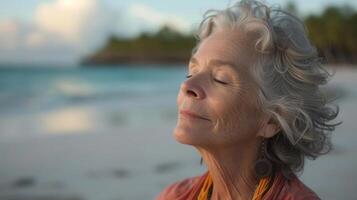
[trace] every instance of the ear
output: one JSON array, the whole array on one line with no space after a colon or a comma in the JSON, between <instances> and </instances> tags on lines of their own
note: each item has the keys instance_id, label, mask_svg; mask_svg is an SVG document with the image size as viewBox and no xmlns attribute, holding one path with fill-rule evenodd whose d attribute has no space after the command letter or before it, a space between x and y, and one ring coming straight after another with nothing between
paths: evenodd
<instances>
[{"instance_id":1,"label":"ear","mask_svg":"<svg viewBox=\"0 0 357 200\"><path fill-rule=\"evenodd\" d=\"M258 136L260 136L266 138L270 138L276 135L281 129L279 124L275 121L271 115L266 115L263 117L263 121L262 119L260 129L258 132Z\"/></svg>"}]
</instances>

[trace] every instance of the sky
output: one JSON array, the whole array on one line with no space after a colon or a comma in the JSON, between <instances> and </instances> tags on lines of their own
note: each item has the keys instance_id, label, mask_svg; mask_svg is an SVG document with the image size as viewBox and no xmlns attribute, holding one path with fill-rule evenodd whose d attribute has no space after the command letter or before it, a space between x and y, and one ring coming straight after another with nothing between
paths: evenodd
<instances>
[{"instance_id":1,"label":"sky","mask_svg":"<svg viewBox=\"0 0 357 200\"><path fill-rule=\"evenodd\" d=\"M112 34L124 37L133 37L144 31L155 32L162 24L169 24L178 30L187 33L197 26L201 19L204 12L209 9L222 9L235 2L231 0L179 0L175 1L153 0L0 0L0 63L10 64L15 63L48 63L75 64L85 55L89 54L104 45L107 38ZM357 10L357 0L291 0L297 7L298 12L302 15L321 12L327 5L335 5L339 6L348 5ZM284 6L290 0L267 0L267 4Z\"/></svg>"}]
</instances>

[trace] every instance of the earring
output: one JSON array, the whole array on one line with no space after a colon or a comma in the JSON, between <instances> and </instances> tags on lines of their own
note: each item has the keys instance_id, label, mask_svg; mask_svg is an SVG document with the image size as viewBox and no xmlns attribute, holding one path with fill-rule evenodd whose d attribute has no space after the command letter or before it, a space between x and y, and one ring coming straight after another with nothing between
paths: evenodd
<instances>
[{"instance_id":1,"label":"earring","mask_svg":"<svg viewBox=\"0 0 357 200\"><path fill-rule=\"evenodd\" d=\"M264 177L270 176L270 175L272 172L272 165L271 161L266 158L265 155L267 148L266 140L264 139L261 144L260 151L261 149L261 154L259 159L255 162L254 169L254 170L256 177L260 179Z\"/></svg>"}]
</instances>

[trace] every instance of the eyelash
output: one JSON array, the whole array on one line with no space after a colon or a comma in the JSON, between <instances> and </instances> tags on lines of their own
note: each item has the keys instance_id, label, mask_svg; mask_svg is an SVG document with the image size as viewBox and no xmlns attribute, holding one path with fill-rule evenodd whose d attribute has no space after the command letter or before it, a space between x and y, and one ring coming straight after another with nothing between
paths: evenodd
<instances>
[{"instance_id":1,"label":"eyelash","mask_svg":"<svg viewBox=\"0 0 357 200\"><path fill-rule=\"evenodd\" d=\"M218 80L219 79L215 79L213 80L221 84L225 85L229 84L228 83ZM186 78L188 78L192 77L192 75L186 75Z\"/></svg>"}]
</instances>

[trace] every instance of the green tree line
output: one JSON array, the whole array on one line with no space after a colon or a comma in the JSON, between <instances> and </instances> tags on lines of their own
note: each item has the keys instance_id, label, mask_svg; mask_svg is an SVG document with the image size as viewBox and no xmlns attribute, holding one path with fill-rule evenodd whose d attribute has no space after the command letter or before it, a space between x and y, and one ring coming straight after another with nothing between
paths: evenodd
<instances>
[{"instance_id":1,"label":"green tree line","mask_svg":"<svg viewBox=\"0 0 357 200\"><path fill-rule=\"evenodd\" d=\"M192 35L186 35L174 30L168 26L163 26L160 30L155 33L141 33L138 37L130 39L126 39L115 36L110 37L105 46L93 55L90 56L84 60L83 64L104 64L127 63L179 63L186 62L190 56L196 40Z\"/></svg>"},{"instance_id":2,"label":"green tree line","mask_svg":"<svg viewBox=\"0 0 357 200\"><path fill-rule=\"evenodd\" d=\"M143 33L136 38L126 39L115 36L109 38L105 46L94 54L86 58L83 63L87 64L96 63L108 64L119 63L170 63L187 62L190 56L192 49L197 41L192 35L185 35L178 32L168 26L163 26L157 33ZM329 6L320 15L312 14L303 18L306 26L308 35L311 41L317 48L321 57L324 58L324 63L357 63L357 12L347 6L341 7ZM292 12L296 11L294 5L289 4L288 7Z\"/></svg>"},{"instance_id":3,"label":"green tree line","mask_svg":"<svg viewBox=\"0 0 357 200\"><path fill-rule=\"evenodd\" d=\"M307 28L309 37L314 45L317 47L321 55L325 58L327 62L332 63L357 63L357 13L353 10L346 6L347 7L327 7L321 15L311 15L305 18L305 24Z\"/></svg>"}]
</instances>

